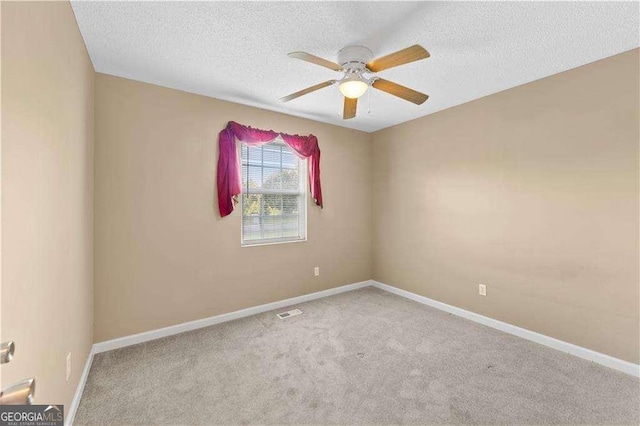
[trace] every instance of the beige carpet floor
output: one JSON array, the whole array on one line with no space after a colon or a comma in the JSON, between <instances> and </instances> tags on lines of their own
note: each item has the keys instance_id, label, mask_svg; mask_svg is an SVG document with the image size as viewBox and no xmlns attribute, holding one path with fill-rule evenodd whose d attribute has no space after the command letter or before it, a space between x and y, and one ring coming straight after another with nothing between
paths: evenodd
<instances>
[{"instance_id":1,"label":"beige carpet floor","mask_svg":"<svg viewBox=\"0 0 640 426\"><path fill-rule=\"evenodd\" d=\"M76 418L76 425L176 424L640 424L640 383L637 378L501 332L370 287L294 306L304 313L281 321L271 312L96 355Z\"/></svg>"}]
</instances>

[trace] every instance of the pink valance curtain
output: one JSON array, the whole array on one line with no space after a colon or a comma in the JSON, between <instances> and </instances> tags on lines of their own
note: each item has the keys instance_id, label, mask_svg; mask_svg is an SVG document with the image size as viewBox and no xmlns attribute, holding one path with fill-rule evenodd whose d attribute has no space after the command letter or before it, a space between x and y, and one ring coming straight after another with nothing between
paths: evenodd
<instances>
[{"instance_id":1,"label":"pink valance curtain","mask_svg":"<svg viewBox=\"0 0 640 426\"><path fill-rule=\"evenodd\" d=\"M322 207L322 194L320 180L320 151L316 137L312 135L307 136L291 135L275 132L271 130L264 130L256 129L230 121L224 130L219 133L219 154L217 176L218 197L220 214L223 217L229 215L234 210L234 197L241 193L242 188L240 168L235 141L236 138L246 144L259 146L274 140L277 136L281 136L285 143L290 147L301 157L310 159L308 170L311 195L317 205Z\"/></svg>"}]
</instances>

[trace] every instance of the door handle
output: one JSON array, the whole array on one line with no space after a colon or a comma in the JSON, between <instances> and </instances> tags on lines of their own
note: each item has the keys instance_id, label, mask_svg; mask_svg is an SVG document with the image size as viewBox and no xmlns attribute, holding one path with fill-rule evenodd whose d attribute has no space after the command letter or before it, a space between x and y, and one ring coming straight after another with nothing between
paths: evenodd
<instances>
[{"instance_id":1,"label":"door handle","mask_svg":"<svg viewBox=\"0 0 640 426\"><path fill-rule=\"evenodd\" d=\"M7 342L2 342L0 348L0 364L4 364L9 362L12 360L14 353L15 349L15 345L13 341L9 341Z\"/></svg>"},{"instance_id":2,"label":"door handle","mask_svg":"<svg viewBox=\"0 0 640 426\"><path fill-rule=\"evenodd\" d=\"M32 405L35 392L35 378L30 378L25 380L12 384L0 392L0 405Z\"/></svg>"}]
</instances>

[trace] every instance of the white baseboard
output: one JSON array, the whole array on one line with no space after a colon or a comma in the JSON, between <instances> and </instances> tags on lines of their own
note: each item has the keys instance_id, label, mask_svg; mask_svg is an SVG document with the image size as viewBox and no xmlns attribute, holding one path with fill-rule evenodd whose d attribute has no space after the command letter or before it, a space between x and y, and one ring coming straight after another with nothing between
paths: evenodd
<instances>
[{"instance_id":1,"label":"white baseboard","mask_svg":"<svg viewBox=\"0 0 640 426\"><path fill-rule=\"evenodd\" d=\"M94 344L84 369L70 408L68 414L66 424L71 425L78 407L91 365L94 354L141 343L253 315L325 297L366 287L373 286L397 295L508 333L614 369L640 378L640 365L629 362L525 329L450 305L385 284L372 280L368 280L301 296L236 311L133 335L123 337Z\"/></svg>"},{"instance_id":2,"label":"white baseboard","mask_svg":"<svg viewBox=\"0 0 640 426\"><path fill-rule=\"evenodd\" d=\"M372 282L369 280L333 288L292 298L270 303L223 314L176 325L101 342L97 343L93 345L93 353L99 353L165 337L245 317L317 299L337 294L354 290L372 285Z\"/></svg>"},{"instance_id":3,"label":"white baseboard","mask_svg":"<svg viewBox=\"0 0 640 426\"><path fill-rule=\"evenodd\" d=\"M79 405L93 360L94 350L93 345L90 350L83 370L70 406L65 417L65 425L69 426L72 425Z\"/></svg>"},{"instance_id":4,"label":"white baseboard","mask_svg":"<svg viewBox=\"0 0 640 426\"><path fill-rule=\"evenodd\" d=\"M633 376L640 377L640 365L626 361L579 346L544 335L469 311L422 296L385 284L372 280L374 288L375 287L406 298L464 318L540 344L615 369Z\"/></svg>"}]
</instances>

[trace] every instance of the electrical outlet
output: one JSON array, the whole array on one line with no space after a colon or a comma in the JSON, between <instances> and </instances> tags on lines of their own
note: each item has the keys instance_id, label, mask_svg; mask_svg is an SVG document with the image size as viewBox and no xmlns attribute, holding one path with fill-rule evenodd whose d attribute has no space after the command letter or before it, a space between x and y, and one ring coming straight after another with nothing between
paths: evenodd
<instances>
[{"instance_id":1,"label":"electrical outlet","mask_svg":"<svg viewBox=\"0 0 640 426\"><path fill-rule=\"evenodd\" d=\"M67 355L66 360L66 381L68 382L70 378L71 374L71 353L70 351Z\"/></svg>"},{"instance_id":2,"label":"electrical outlet","mask_svg":"<svg viewBox=\"0 0 640 426\"><path fill-rule=\"evenodd\" d=\"M478 293L482 296L486 296L487 294L486 285L482 284L479 284Z\"/></svg>"},{"instance_id":3,"label":"electrical outlet","mask_svg":"<svg viewBox=\"0 0 640 426\"><path fill-rule=\"evenodd\" d=\"M317 266L315 267L314 268L314 276L319 276L320 274L320 270L318 266Z\"/></svg>"}]
</instances>

